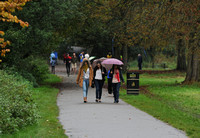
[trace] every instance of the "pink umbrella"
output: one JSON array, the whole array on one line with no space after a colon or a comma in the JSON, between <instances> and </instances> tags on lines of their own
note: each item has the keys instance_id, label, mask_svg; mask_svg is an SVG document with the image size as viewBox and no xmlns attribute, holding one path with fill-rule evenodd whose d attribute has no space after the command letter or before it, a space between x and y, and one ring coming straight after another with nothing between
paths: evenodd
<instances>
[{"instance_id":1,"label":"pink umbrella","mask_svg":"<svg viewBox=\"0 0 200 138\"><path fill-rule=\"evenodd\" d=\"M123 62L115 58L111 58L104 60L102 63L102 65L108 70L110 70L112 67L112 65L123 65Z\"/></svg>"}]
</instances>

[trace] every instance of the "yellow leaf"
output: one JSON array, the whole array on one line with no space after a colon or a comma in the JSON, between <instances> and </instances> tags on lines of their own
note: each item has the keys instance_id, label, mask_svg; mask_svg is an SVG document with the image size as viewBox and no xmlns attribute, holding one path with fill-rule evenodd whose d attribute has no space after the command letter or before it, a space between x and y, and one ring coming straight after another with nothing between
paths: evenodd
<instances>
[{"instance_id":1,"label":"yellow leaf","mask_svg":"<svg viewBox=\"0 0 200 138\"><path fill-rule=\"evenodd\" d=\"M2 36L6 34L2 31L0 31L0 35Z\"/></svg>"}]
</instances>

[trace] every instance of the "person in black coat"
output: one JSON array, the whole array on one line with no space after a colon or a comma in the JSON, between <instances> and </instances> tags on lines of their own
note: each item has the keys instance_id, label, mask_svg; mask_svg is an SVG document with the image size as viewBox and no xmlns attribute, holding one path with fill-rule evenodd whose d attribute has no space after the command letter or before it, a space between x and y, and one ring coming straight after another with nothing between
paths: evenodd
<instances>
[{"instance_id":1,"label":"person in black coat","mask_svg":"<svg viewBox=\"0 0 200 138\"><path fill-rule=\"evenodd\" d=\"M96 67L94 69L93 77L95 78L93 78L96 88L96 102L101 102L102 90L103 84L104 86L105 77L107 74L106 69L102 66L100 61L98 61Z\"/></svg>"},{"instance_id":2,"label":"person in black coat","mask_svg":"<svg viewBox=\"0 0 200 138\"><path fill-rule=\"evenodd\" d=\"M114 103L118 103L119 101L119 91L121 84L122 81L124 85L125 80L124 82L124 80L122 72L119 66L115 65L113 65L113 67L110 72L110 76L112 80L113 91L114 97Z\"/></svg>"},{"instance_id":3,"label":"person in black coat","mask_svg":"<svg viewBox=\"0 0 200 138\"><path fill-rule=\"evenodd\" d=\"M138 66L139 70L142 70L142 62L143 62L141 54L138 54Z\"/></svg>"},{"instance_id":4,"label":"person in black coat","mask_svg":"<svg viewBox=\"0 0 200 138\"><path fill-rule=\"evenodd\" d=\"M68 53L67 54L66 58L64 58L64 63L66 64L66 68L68 76L68 78L70 74L70 70L71 62L72 58L70 57Z\"/></svg>"}]
</instances>

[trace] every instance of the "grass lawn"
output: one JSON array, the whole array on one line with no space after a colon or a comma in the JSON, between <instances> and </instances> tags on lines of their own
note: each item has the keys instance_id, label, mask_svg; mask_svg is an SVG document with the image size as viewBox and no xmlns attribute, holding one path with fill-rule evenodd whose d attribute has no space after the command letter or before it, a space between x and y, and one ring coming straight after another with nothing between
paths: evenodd
<instances>
[{"instance_id":1,"label":"grass lawn","mask_svg":"<svg viewBox=\"0 0 200 138\"><path fill-rule=\"evenodd\" d=\"M147 61L144 61L142 64L142 69L145 70L172 70L176 69L176 62L168 61L161 63L155 63L154 68L152 68L152 63ZM134 61L130 61L129 64L130 68L129 66L129 70L138 70L138 63L135 59ZM163 63L164 64L166 65L164 69L164 67Z\"/></svg>"},{"instance_id":2,"label":"grass lawn","mask_svg":"<svg viewBox=\"0 0 200 138\"><path fill-rule=\"evenodd\" d=\"M185 74L181 73L172 73L168 74L160 74L152 75L144 74L140 75L140 85L143 90L140 91L140 95L136 96L132 95L127 95L125 90L121 89L120 98L126 102L150 114L159 119L164 121L177 128L186 132L189 137L200 138L200 84L188 85L182 85L180 84L184 79Z\"/></svg>"},{"instance_id":3,"label":"grass lawn","mask_svg":"<svg viewBox=\"0 0 200 138\"><path fill-rule=\"evenodd\" d=\"M58 116L59 111L56 103L57 97L57 95L59 91L58 89L52 87L51 85L57 83L61 82L61 79L58 77L54 75L50 74L47 79L43 83L41 87L33 89L33 96L37 105L39 109L39 115L41 116L39 119L38 124L32 125L34 126L29 126L25 128L14 134L6 135L1 135L0 137L5 138L49 138L53 137L60 138L64 138L68 137L64 134L64 131L57 118Z\"/></svg>"}]
</instances>

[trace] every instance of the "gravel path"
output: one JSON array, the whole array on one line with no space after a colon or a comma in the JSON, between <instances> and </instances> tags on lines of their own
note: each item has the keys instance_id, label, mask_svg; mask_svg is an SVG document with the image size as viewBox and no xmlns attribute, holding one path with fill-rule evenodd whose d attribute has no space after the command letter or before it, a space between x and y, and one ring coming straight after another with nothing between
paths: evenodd
<instances>
[{"instance_id":1,"label":"gravel path","mask_svg":"<svg viewBox=\"0 0 200 138\"><path fill-rule=\"evenodd\" d=\"M63 77L63 82L60 87L61 93L58 95L57 104L60 110L59 119L65 130L66 135L70 138L185 138L186 136L184 132L178 130L159 120L158 120L144 112L139 110L124 102L121 99L118 104L114 104L112 95L108 95L106 89L103 89L102 103L95 103L95 88L89 88L88 99L88 103L84 104L83 99L82 88L75 84L76 75L67 76L64 66L61 65L56 68L57 75Z\"/></svg>"}]
</instances>

